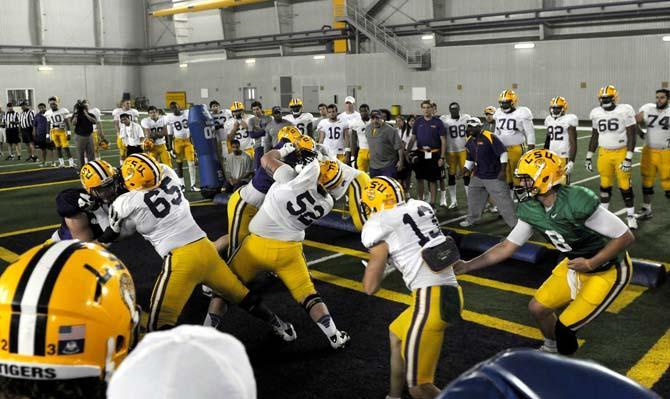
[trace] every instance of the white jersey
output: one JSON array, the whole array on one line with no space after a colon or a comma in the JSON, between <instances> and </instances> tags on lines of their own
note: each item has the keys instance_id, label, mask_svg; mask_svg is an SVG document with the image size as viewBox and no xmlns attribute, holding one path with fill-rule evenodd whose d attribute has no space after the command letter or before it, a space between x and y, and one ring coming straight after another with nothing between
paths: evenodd
<instances>
[{"instance_id":1,"label":"white jersey","mask_svg":"<svg viewBox=\"0 0 670 399\"><path fill-rule=\"evenodd\" d=\"M361 233L361 239L364 246L370 248L382 242L386 242L389 248L389 263L401 272L406 286L411 290L439 285L458 285L453 269L449 267L439 273L434 272L424 263L421 253L423 248L433 247L444 242L446 238L440 229L434 211L428 203L410 198L407 203L373 214L366 222Z\"/></svg>"},{"instance_id":2,"label":"white jersey","mask_svg":"<svg viewBox=\"0 0 670 399\"><path fill-rule=\"evenodd\" d=\"M549 138L549 150L554 152L564 158L568 158L570 153L570 143L568 129L571 127L578 127L578 117L574 114L565 114L558 117L554 117L550 115L545 118L544 125L547 131L547 135Z\"/></svg>"},{"instance_id":3,"label":"white jersey","mask_svg":"<svg viewBox=\"0 0 670 399\"><path fill-rule=\"evenodd\" d=\"M167 122L165 116L160 116L156 121L149 117L142 119L141 124L142 128L149 130L149 135L146 137L151 137L163 132L167 130ZM166 144L165 137L154 138L154 143L157 145L161 145Z\"/></svg>"},{"instance_id":4,"label":"white jersey","mask_svg":"<svg viewBox=\"0 0 670 399\"><path fill-rule=\"evenodd\" d=\"M470 115L465 114L461 114L458 119L454 119L449 115L444 115L439 119L443 122L446 131L447 147L447 152L460 152L465 151L466 133L466 123L469 118L470 120Z\"/></svg>"},{"instance_id":5,"label":"white jersey","mask_svg":"<svg viewBox=\"0 0 670 399\"><path fill-rule=\"evenodd\" d=\"M136 231L152 244L159 255L163 258L175 249L207 236L205 232L198 226L191 214L189 202L180 189L180 179L172 169L166 165L160 164L163 174L160 186L152 190L137 190L122 194L113 202L112 206L122 220L124 225L128 222L135 226Z\"/></svg>"},{"instance_id":6,"label":"white jersey","mask_svg":"<svg viewBox=\"0 0 670 399\"><path fill-rule=\"evenodd\" d=\"M531 111L526 107L517 107L514 111L507 113L500 108L494 113L494 117L496 124L495 133L505 146L521 145L525 143L535 145L535 134L533 126L533 117Z\"/></svg>"},{"instance_id":7,"label":"white jersey","mask_svg":"<svg viewBox=\"0 0 670 399\"><path fill-rule=\"evenodd\" d=\"M355 111L350 114L343 112L338 115L338 119L345 122L349 123L352 122L357 119L363 119L358 111Z\"/></svg>"},{"instance_id":8,"label":"white jersey","mask_svg":"<svg viewBox=\"0 0 670 399\"><path fill-rule=\"evenodd\" d=\"M234 134L232 139L240 141L240 147L243 151L254 147L254 139L250 135L247 129L243 129L240 125L240 127ZM227 136L231 132L237 120L234 118L230 118L224 123L224 128ZM250 117L245 115L242 118L248 125Z\"/></svg>"},{"instance_id":9,"label":"white jersey","mask_svg":"<svg viewBox=\"0 0 670 399\"><path fill-rule=\"evenodd\" d=\"M369 149L369 147L365 130L367 126L369 126L372 120L364 121L361 119L356 119L349 122L350 135L354 135L355 134L357 138L358 146L361 149Z\"/></svg>"},{"instance_id":10,"label":"white jersey","mask_svg":"<svg viewBox=\"0 0 670 399\"><path fill-rule=\"evenodd\" d=\"M99 108L93 108L88 110L89 113L95 116L97 122L100 122L101 120L101 112ZM93 127L94 131L98 131L97 127L97 123L93 125Z\"/></svg>"},{"instance_id":11,"label":"white jersey","mask_svg":"<svg viewBox=\"0 0 670 399\"><path fill-rule=\"evenodd\" d=\"M332 210L334 201L331 195L318 189L318 179L320 171L319 162L315 160L303 168L299 174L289 181L277 181L271 186L259 211L252 219L249 225L249 232L267 238L283 241L293 241L302 242L305 235L304 231L315 221L326 215Z\"/></svg>"},{"instance_id":12,"label":"white jersey","mask_svg":"<svg viewBox=\"0 0 670 399\"><path fill-rule=\"evenodd\" d=\"M656 104L650 103L642 106L639 110L645 122L647 129L645 139L645 146L655 149L670 149L670 107L660 110L656 108Z\"/></svg>"},{"instance_id":13,"label":"white jersey","mask_svg":"<svg viewBox=\"0 0 670 399\"><path fill-rule=\"evenodd\" d=\"M181 139L190 139L190 131L188 123L189 110L182 110L180 115L169 114L165 116L168 128L168 134L172 135L176 138Z\"/></svg>"},{"instance_id":14,"label":"white jersey","mask_svg":"<svg viewBox=\"0 0 670 399\"><path fill-rule=\"evenodd\" d=\"M337 161L339 164L340 169L342 172L342 181L339 187L332 189L330 193L336 201L342 198L346 194L350 184L363 172L348 165L338 160Z\"/></svg>"},{"instance_id":15,"label":"white jersey","mask_svg":"<svg viewBox=\"0 0 670 399\"><path fill-rule=\"evenodd\" d=\"M606 149L619 149L627 146L627 139L626 128L636 124L634 108L627 104L617 104L613 110L608 111L599 106L593 109L590 114L589 118L592 122L592 126L598 133L598 145Z\"/></svg>"},{"instance_id":16,"label":"white jersey","mask_svg":"<svg viewBox=\"0 0 670 399\"><path fill-rule=\"evenodd\" d=\"M120 115L122 114L126 114L130 115L130 118L132 122L138 122L139 124L139 111L133 108L127 109L129 110L125 110L122 108L117 108L112 111L113 120L116 121L120 121Z\"/></svg>"},{"instance_id":17,"label":"white jersey","mask_svg":"<svg viewBox=\"0 0 670 399\"><path fill-rule=\"evenodd\" d=\"M226 132L224 128L225 123L228 119L232 118L232 113L229 109L225 109L218 112L220 113L216 113L210 112L214 122L214 130L218 140L222 141L226 141Z\"/></svg>"},{"instance_id":18,"label":"white jersey","mask_svg":"<svg viewBox=\"0 0 670 399\"><path fill-rule=\"evenodd\" d=\"M51 129L59 129L66 130L66 125L65 121L71 116L70 112L65 108L60 108L55 111L51 109L46 111L45 116L51 125Z\"/></svg>"},{"instance_id":19,"label":"white jersey","mask_svg":"<svg viewBox=\"0 0 670 399\"><path fill-rule=\"evenodd\" d=\"M292 113L285 116L283 118L291 123L304 135L308 135L308 128L309 124L313 124L315 120L314 116L310 113L306 113L302 112L297 118Z\"/></svg>"},{"instance_id":20,"label":"white jersey","mask_svg":"<svg viewBox=\"0 0 670 399\"><path fill-rule=\"evenodd\" d=\"M344 154L345 152L344 130L348 128L348 123L338 118L335 122L328 119L324 119L318 124L317 130L324 132L325 139L324 137L323 145L328 148L329 152L335 154Z\"/></svg>"}]
</instances>

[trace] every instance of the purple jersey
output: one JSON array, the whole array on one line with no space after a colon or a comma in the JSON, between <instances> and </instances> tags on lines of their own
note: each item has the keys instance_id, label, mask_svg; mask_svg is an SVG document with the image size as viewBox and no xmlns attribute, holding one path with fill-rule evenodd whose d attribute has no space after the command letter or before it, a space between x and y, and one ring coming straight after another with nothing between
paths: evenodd
<instances>
[{"instance_id":1,"label":"purple jersey","mask_svg":"<svg viewBox=\"0 0 670 399\"><path fill-rule=\"evenodd\" d=\"M268 175L264 168L259 168L254 175L251 183L254 188L263 194L267 194L267 193L274 182L274 179ZM294 167L297 162L297 157L296 153L292 153L287 156L282 161ZM286 142L284 138L272 148L278 150L283 147Z\"/></svg>"}]
</instances>

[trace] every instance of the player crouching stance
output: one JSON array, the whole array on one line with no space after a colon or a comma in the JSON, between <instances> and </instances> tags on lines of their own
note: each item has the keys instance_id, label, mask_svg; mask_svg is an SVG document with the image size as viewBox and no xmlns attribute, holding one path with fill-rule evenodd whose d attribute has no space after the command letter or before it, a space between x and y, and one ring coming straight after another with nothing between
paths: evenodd
<instances>
[{"instance_id":1,"label":"player crouching stance","mask_svg":"<svg viewBox=\"0 0 670 399\"><path fill-rule=\"evenodd\" d=\"M529 310L538 323L545 338L542 350L569 355L574 353L578 348L576 332L594 319L608 307L625 288L632 276L632 267L630 259L625 249L633 243L634 237L630 230L618 217L601 206L595 193L584 187L565 185L565 166L557 154L547 150L535 150L525 154L519 162L515 174L521 184L514 189L519 202L518 213L518 223L506 239L479 256L467 262L461 261L454 267L458 275L500 263L509 257L531 237L534 229L542 233L565 257L553 270L551 275L537 291L529 306ZM555 311L564 308L558 318Z\"/></svg>"},{"instance_id":2,"label":"player crouching stance","mask_svg":"<svg viewBox=\"0 0 670 399\"><path fill-rule=\"evenodd\" d=\"M310 277L303 251L304 231L316 220L329 213L333 207L333 198L324 187L323 177L327 169L338 168L338 163L331 161L318 162L314 160L305 165L297 176L293 168L277 159L264 156L261 160L262 166L275 182L268 191L260 208L249 224L249 233L229 260L230 267L245 284L262 271L274 272L289 290L295 301L302 305L311 318L328 338L333 349L343 348L350 338L346 332L337 329L325 303L316 290Z\"/></svg>"},{"instance_id":3,"label":"player crouching stance","mask_svg":"<svg viewBox=\"0 0 670 399\"><path fill-rule=\"evenodd\" d=\"M388 399L400 398L406 381L412 398L434 398L441 392L433 383L446 327L450 324L460 320L463 305L462 292L451 266L459 257L458 250L452 238L443 235L434 212L428 203L411 199L406 202L404 190L396 180L386 177L374 177L364 190L362 196L362 209L368 216L361 235L362 243L369 249L370 257L363 280L364 289L370 296L379 290L388 262L401 272L406 285L412 292L412 304L391 323L389 330L391 357L391 381Z\"/></svg>"},{"instance_id":4,"label":"player crouching stance","mask_svg":"<svg viewBox=\"0 0 670 399\"><path fill-rule=\"evenodd\" d=\"M163 267L152 293L147 330L154 331L173 327L196 285L206 284L215 292L230 302L237 304L253 315L269 323L279 336L293 331L293 327L280 319L263 304L260 298L250 293L219 256L213 244L192 217L188 201L180 188L180 180L174 171L166 165L159 164L145 154L133 154L125 159L120 171L128 192L115 199L110 208L110 226L98 241L105 242L116 237L122 228L133 227L149 241L164 260Z\"/></svg>"}]
</instances>

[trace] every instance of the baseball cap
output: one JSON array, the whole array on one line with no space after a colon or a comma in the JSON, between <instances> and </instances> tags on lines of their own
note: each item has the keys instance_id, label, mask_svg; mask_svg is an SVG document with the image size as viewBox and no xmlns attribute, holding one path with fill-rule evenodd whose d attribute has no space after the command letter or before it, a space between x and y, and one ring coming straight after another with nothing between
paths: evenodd
<instances>
[{"instance_id":1,"label":"baseball cap","mask_svg":"<svg viewBox=\"0 0 670 399\"><path fill-rule=\"evenodd\" d=\"M276 106L272 107L272 112L273 114L277 113L281 113L282 111L280 106Z\"/></svg>"},{"instance_id":2,"label":"baseball cap","mask_svg":"<svg viewBox=\"0 0 670 399\"><path fill-rule=\"evenodd\" d=\"M370 116L371 118L376 117L383 118L383 114L380 109L375 109L370 112Z\"/></svg>"},{"instance_id":3,"label":"baseball cap","mask_svg":"<svg viewBox=\"0 0 670 399\"><path fill-rule=\"evenodd\" d=\"M107 399L142 399L150 397L158 397L166 399L199 398L253 399L257 397L255 378L245 349L242 343L230 334L222 333L211 327L183 325L167 331L154 332L146 335L131 354L125 359L110 381L107 390Z\"/></svg>"},{"instance_id":4,"label":"baseball cap","mask_svg":"<svg viewBox=\"0 0 670 399\"><path fill-rule=\"evenodd\" d=\"M356 103L355 98L352 96L347 96L344 101L346 103L348 102L354 104Z\"/></svg>"},{"instance_id":5,"label":"baseball cap","mask_svg":"<svg viewBox=\"0 0 670 399\"><path fill-rule=\"evenodd\" d=\"M471 117L467 120L466 124L467 126L471 126L475 127L478 126L482 126L481 120L477 117Z\"/></svg>"}]
</instances>

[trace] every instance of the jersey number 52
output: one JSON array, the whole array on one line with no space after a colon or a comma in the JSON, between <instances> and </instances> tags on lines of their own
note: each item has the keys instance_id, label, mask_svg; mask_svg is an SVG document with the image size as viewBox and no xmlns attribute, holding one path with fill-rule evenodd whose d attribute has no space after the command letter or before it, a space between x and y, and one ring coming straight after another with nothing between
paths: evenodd
<instances>
[{"instance_id":1,"label":"jersey number 52","mask_svg":"<svg viewBox=\"0 0 670 399\"><path fill-rule=\"evenodd\" d=\"M314 207L315 200L308 191L296 196L296 205L292 202L288 202L286 206L287 209L290 214L298 217L298 220L306 226L311 225L316 220L320 218L324 215L324 208L318 205ZM308 209L313 206L313 209Z\"/></svg>"}]
</instances>

